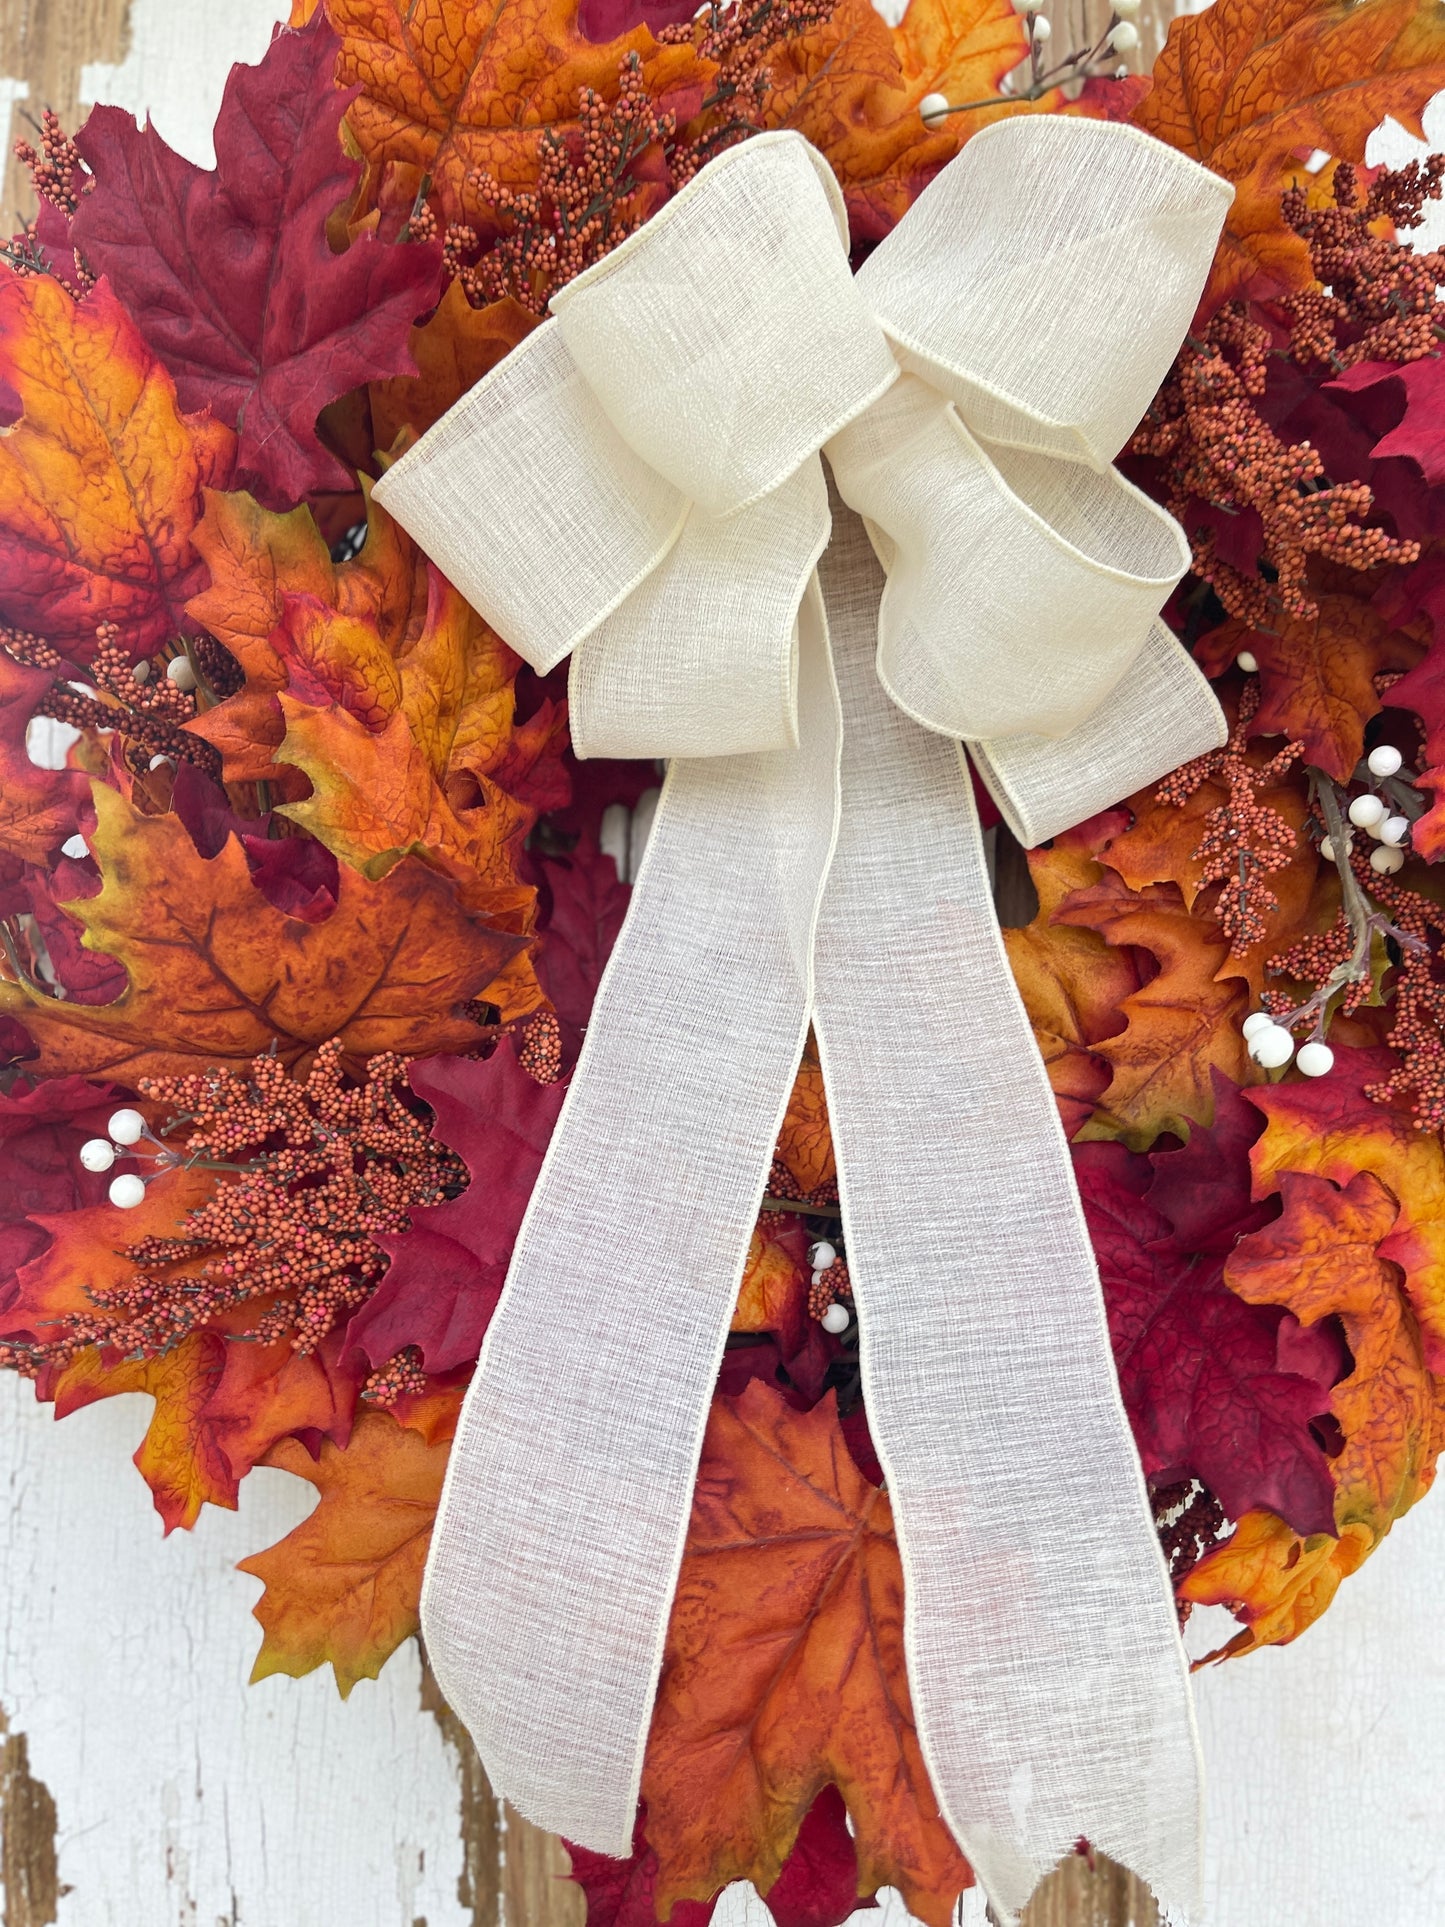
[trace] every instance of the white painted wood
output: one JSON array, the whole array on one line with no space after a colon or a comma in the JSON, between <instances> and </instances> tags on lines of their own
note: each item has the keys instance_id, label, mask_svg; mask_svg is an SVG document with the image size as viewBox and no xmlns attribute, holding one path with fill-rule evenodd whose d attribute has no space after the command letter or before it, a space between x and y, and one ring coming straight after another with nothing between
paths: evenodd
<instances>
[{"instance_id":1,"label":"white painted wood","mask_svg":"<svg viewBox=\"0 0 1445 1927\"><path fill-rule=\"evenodd\" d=\"M207 1508L195 1532L163 1537L146 1488L129 1460L149 1418L150 1400L128 1395L86 1409L55 1425L24 1382L0 1372L0 1462L3 1466L3 1588L0 1592L0 1699L12 1730L27 1735L31 1773L48 1787L57 1806L61 1927L409 1927L470 1927L456 1894L462 1862L457 1771L435 1720L420 1710L417 1650L410 1642L375 1683L362 1681L343 1704L327 1673L246 1685L260 1630L249 1614L260 1584L233 1569L237 1559L274 1542L310 1510L311 1489L288 1474L260 1469L245 1481L238 1515Z\"/></svg>"},{"instance_id":2,"label":"white painted wood","mask_svg":"<svg viewBox=\"0 0 1445 1927\"><path fill-rule=\"evenodd\" d=\"M277 0L229 0L182 8L157 0L132 0L129 48L121 63L88 63L82 67L79 94L82 103L103 102L128 108L142 122L149 112L158 131L172 147L200 165L213 166L212 128L225 77L234 62L256 63L263 55L277 21L285 18L289 9Z\"/></svg>"}]
</instances>

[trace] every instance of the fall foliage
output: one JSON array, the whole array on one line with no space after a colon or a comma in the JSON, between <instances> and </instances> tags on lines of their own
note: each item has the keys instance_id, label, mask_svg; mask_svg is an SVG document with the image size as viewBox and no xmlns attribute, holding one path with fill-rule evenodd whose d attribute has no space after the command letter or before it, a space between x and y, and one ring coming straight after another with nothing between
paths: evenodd
<instances>
[{"instance_id":1,"label":"fall foliage","mask_svg":"<svg viewBox=\"0 0 1445 1927\"><path fill-rule=\"evenodd\" d=\"M59 1416L125 1391L153 1401L136 1460L167 1531L228 1505L258 1463L315 1487L311 1516L242 1568L261 1584L259 1677L331 1666L344 1694L417 1630L420 1581L455 1423L628 901L615 821L660 780L654 766L576 762L561 676L536 677L372 498L373 483L540 322L552 293L647 220L717 152L768 127L804 132L837 176L860 260L975 131L1003 114L1065 111L1127 120L1223 173L1237 193L1197 322L1120 463L1186 530L1193 565L1165 615L1218 689L1230 740L1028 856L1038 907L1005 941L1070 1143L1127 1408L1180 1605L1227 1604L1241 1625L1226 1654L1298 1637L1429 1486L1445 1433L1445 854L1445 258L1407 245L1445 167L1365 168L1365 139L1387 113L1410 129L1445 78L1445 16L1402 0L1223 0L1174 24L1151 77L1114 80L1112 56L1052 73L1008 0L914 0L894 27L866 0L746 0L717 12L667 0L299 0L261 62L232 70L205 170L111 107L71 135L47 112L29 160L42 207L0 262L0 1350ZM712 1404L629 1860L573 1851L591 1927L704 1927L726 1882L751 1879L779 1927L832 1927L885 1884L940 1927L972 1875L939 1816L910 1717L898 1544L870 1435L824 1075L810 1039L781 1128ZM1285 1036L1271 1068L1242 1029L1247 1015Z\"/></svg>"}]
</instances>

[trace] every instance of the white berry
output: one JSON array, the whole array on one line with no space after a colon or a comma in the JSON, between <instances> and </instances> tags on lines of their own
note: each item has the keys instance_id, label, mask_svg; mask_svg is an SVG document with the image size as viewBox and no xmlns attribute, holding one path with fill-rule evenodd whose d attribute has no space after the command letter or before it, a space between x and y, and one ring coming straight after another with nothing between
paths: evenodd
<instances>
[{"instance_id":1,"label":"white berry","mask_svg":"<svg viewBox=\"0 0 1445 1927\"><path fill-rule=\"evenodd\" d=\"M111 1168L116 1158L115 1148L108 1139L98 1137L87 1141L80 1147L79 1160L85 1170L95 1173L103 1173Z\"/></svg>"},{"instance_id":2,"label":"white berry","mask_svg":"<svg viewBox=\"0 0 1445 1927\"><path fill-rule=\"evenodd\" d=\"M110 1184L108 1194L111 1204L121 1209L130 1209L139 1206L145 1199L145 1184L138 1175L127 1173L116 1177Z\"/></svg>"},{"instance_id":3,"label":"white berry","mask_svg":"<svg viewBox=\"0 0 1445 1927\"><path fill-rule=\"evenodd\" d=\"M146 1122L142 1114L132 1108L118 1109L110 1118L107 1127L111 1138L119 1145L134 1145L146 1131Z\"/></svg>"},{"instance_id":4,"label":"white berry","mask_svg":"<svg viewBox=\"0 0 1445 1927\"><path fill-rule=\"evenodd\" d=\"M182 692L192 692L196 686L196 677L195 672L188 658L183 654L170 660L166 672L169 681Z\"/></svg>"},{"instance_id":5,"label":"white berry","mask_svg":"<svg viewBox=\"0 0 1445 1927\"><path fill-rule=\"evenodd\" d=\"M149 661L143 659L133 665L130 672L134 682L143 686L149 679L151 668Z\"/></svg>"},{"instance_id":6,"label":"white berry","mask_svg":"<svg viewBox=\"0 0 1445 1927\"><path fill-rule=\"evenodd\" d=\"M1269 1013L1261 1009L1250 1013L1243 1021L1242 1031L1246 1041L1251 1040L1264 1029L1272 1027L1275 1021Z\"/></svg>"},{"instance_id":7,"label":"white berry","mask_svg":"<svg viewBox=\"0 0 1445 1927\"><path fill-rule=\"evenodd\" d=\"M1325 836L1321 841L1319 848L1321 857L1328 862L1334 862L1336 855L1335 846L1330 836Z\"/></svg>"},{"instance_id":8,"label":"white berry","mask_svg":"<svg viewBox=\"0 0 1445 1927\"><path fill-rule=\"evenodd\" d=\"M1261 1028L1250 1041L1249 1054L1256 1063L1267 1069L1280 1068L1289 1062L1294 1053L1294 1041L1287 1029L1272 1021L1267 1028Z\"/></svg>"},{"instance_id":9,"label":"white berry","mask_svg":"<svg viewBox=\"0 0 1445 1927\"><path fill-rule=\"evenodd\" d=\"M1258 662L1256 656L1248 650L1241 650L1237 655L1235 661L1238 668L1246 674L1256 673L1258 669ZM1114 44L1117 45L1117 29Z\"/></svg>"},{"instance_id":10,"label":"white berry","mask_svg":"<svg viewBox=\"0 0 1445 1927\"><path fill-rule=\"evenodd\" d=\"M84 859L89 853L88 847L83 836L77 832L61 844L61 852L64 856L76 860Z\"/></svg>"},{"instance_id":11,"label":"white berry","mask_svg":"<svg viewBox=\"0 0 1445 1927\"><path fill-rule=\"evenodd\" d=\"M1410 828L1410 820L1402 815L1395 815L1386 818L1379 830L1379 836L1382 843L1392 846L1400 846L1407 840Z\"/></svg>"},{"instance_id":12,"label":"white berry","mask_svg":"<svg viewBox=\"0 0 1445 1927\"><path fill-rule=\"evenodd\" d=\"M1389 813L1386 805L1380 797L1370 793L1352 799L1349 805L1348 813L1350 821L1358 827L1368 830L1383 821Z\"/></svg>"},{"instance_id":13,"label":"white berry","mask_svg":"<svg viewBox=\"0 0 1445 1927\"><path fill-rule=\"evenodd\" d=\"M1050 20L1045 16L1039 15L1034 18L1033 29L1033 38L1036 44L1042 45L1050 39L1052 30Z\"/></svg>"},{"instance_id":14,"label":"white berry","mask_svg":"<svg viewBox=\"0 0 1445 1927\"><path fill-rule=\"evenodd\" d=\"M1405 860L1405 853L1398 848L1382 842L1370 855L1370 867L1376 872L1383 875L1393 874L1403 867Z\"/></svg>"},{"instance_id":15,"label":"white berry","mask_svg":"<svg viewBox=\"0 0 1445 1927\"><path fill-rule=\"evenodd\" d=\"M1367 767L1374 776L1381 778L1388 778L1398 773L1403 764L1403 757L1398 748L1388 744L1383 744L1371 750L1367 758Z\"/></svg>"},{"instance_id":16,"label":"white berry","mask_svg":"<svg viewBox=\"0 0 1445 1927\"><path fill-rule=\"evenodd\" d=\"M850 1314L841 1302L836 1301L824 1312L821 1322L825 1331L837 1335L846 1330L850 1322Z\"/></svg>"},{"instance_id":17,"label":"white berry","mask_svg":"<svg viewBox=\"0 0 1445 1927\"><path fill-rule=\"evenodd\" d=\"M1110 43L1113 50L1121 54L1131 53L1138 48L1140 39L1137 27L1131 21L1123 20L1111 30Z\"/></svg>"},{"instance_id":18,"label":"white berry","mask_svg":"<svg viewBox=\"0 0 1445 1927\"><path fill-rule=\"evenodd\" d=\"M1326 1075L1333 1067L1334 1053L1328 1045L1321 1041L1310 1041L1300 1047L1296 1059L1297 1067L1303 1075L1313 1078Z\"/></svg>"},{"instance_id":19,"label":"white berry","mask_svg":"<svg viewBox=\"0 0 1445 1927\"><path fill-rule=\"evenodd\" d=\"M1018 14L1023 15L1034 11L1038 0L1012 0L1013 10Z\"/></svg>"},{"instance_id":20,"label":"white berry","mask_svg":"<svg viewBox=\"0 0 1445 1927\"><path fill-rule=\"evenodd\" d=\"M810 1248L808 1255L808 1263L816 1270L825 1270L835 1262L837 1255L836 1247L828 1240L818 1240Z\"/></svg>"},{"instance_id":21,"label":"white berry","mask_svg":"<svg viewBox=\"0 0 1445 1927\"><path fill-rule=\"evenodd\" d=\"M1141 0L1115 0L1113 11L1120 20L1133 20L1137 17L1141 9Z\"/></svg>"},{"instance_id":22,"label":"white berry","mask_svg":"<svg viewBox=\"0 0 1445 1927\"><path fill-rule=\"evenodd\" d=\"M947 96L938 92L933 92L924 96L919 105L919 113L925 125L930 127L940 124L947 114L950 106Z\"/></svg>"}]
</instances>

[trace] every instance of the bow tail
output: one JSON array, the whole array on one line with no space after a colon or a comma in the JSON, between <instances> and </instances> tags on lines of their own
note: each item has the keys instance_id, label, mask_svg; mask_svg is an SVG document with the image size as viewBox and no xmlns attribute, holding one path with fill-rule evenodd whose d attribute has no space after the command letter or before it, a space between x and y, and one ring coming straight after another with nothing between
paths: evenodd
<instances>
[{"instance_id":1,"label":"bow tail","mask_svg":"<svg viewBox=\"0 0 1445 1927\"><path fill-rule=\"evenodd\" d=\"M495 1787L532 1821L604 1853L630 1853L642 1761L708 1410L749 1240L809 1022L814 927L836 836L840 726L820 595L814 580L800 610L799 748L673 762L632 903L596 1001L581 1059L520 1233L509 1274L463 1412L431 1548L422 1603L423 1634L443 1692L471 1731Z\"/></svg>"},{"instance_id":2,"label":"bow tail","mask_svg":"<svg viewBox=\"0 0 1445 1927\"><path fill-rule=\"evenodd\" d=\"M1198 1878L1198 1761L1186 1671L1168 1580L1117 1385L1097 1273L1052 1095L1002 948L970 786L953 743L913 727L884 697L872 668L882 576L858 518L841 510L821 569L844 711L843 815L818 933L815 1021L827 1084L861 1338L866 1405L895 1510L905 1563L908 1668L919 1735L944 1815L999 1912L1012 1913L1082 1834L1149 1880L1165 1901L1194 1905Z\"/></svg>"}]
</instances>

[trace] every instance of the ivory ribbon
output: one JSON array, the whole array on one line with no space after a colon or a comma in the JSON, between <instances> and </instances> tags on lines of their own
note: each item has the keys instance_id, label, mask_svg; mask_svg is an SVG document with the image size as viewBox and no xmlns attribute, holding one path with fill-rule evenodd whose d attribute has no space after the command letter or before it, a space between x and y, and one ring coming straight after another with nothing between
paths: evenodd
<instances>
[{"instance_id":1,"label":"ivory ribbon","mask_svg":"<svg viewBox=\"0 0 1445 1927\"><path fill-rule=\"evenodd\" d=\"M571 652L570 699L578 754L672 759L644 865L467 1399L432 1545L421 1615L431 1659L499 1791L535 1822L603 1852L629 1853L644 1750L711 1392L778 1130L810 1022L823 1053L870 1422L896 1515L907 1588L906 1645L915 1719L944 1817L1004 1917L1081 1835L1131 1866L1176 1908L1195 1904L1199 1856L1197 1746L1172 1598L1114 1374L1098 1281L1050 1088L1004 958L960 739L1021 838L1043 840L1225 738L1210 688L1156 617L1189 558L1178 526L1109 466L1167 370L1202 286L1231 190L1163 145L1123 126L1041 116L1007 120L975 136L853 278L841 197L823 160L795 133L758 136L715 160L649 224L557 296L547 320L391 469L375 492L499 632L541 671ZM846 507L831 513L820 449Z\"/></svg>"}]
</instances>

